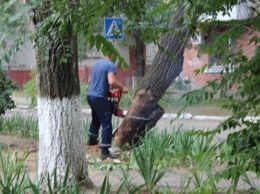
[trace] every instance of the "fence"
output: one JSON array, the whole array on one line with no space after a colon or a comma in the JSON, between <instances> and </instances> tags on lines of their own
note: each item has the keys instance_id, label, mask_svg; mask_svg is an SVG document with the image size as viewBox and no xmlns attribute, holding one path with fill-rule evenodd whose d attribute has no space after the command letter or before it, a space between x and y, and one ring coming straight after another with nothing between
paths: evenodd
<instances>
[{"instance_id":1,"label":"fence","mask_svg":"<svg viewBox=\"0 0 260 194\"><path fill-rule=\"evenodd\" d=\"M32 76L32 72L35 71L35 67L27 66L5 66L4 68L3 66L3 71L7 73L5 74L10 77L15 84L21 89L22 89L24 83L25 83L30 80ZM128 70L124 71L123 69L119 68L117 70L117 79L122 83L128 87L132 85L132 75L131 70ZM87 83L91 71L91 67L85 66L79 66L79 77L80 81L83 81Z\"/></svg>"}]
</instances>

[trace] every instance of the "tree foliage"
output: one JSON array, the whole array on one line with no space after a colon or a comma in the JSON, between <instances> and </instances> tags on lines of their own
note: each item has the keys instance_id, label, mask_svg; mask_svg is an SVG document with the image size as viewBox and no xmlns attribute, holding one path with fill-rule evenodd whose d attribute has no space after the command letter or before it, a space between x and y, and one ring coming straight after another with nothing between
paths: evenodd
<instances>
[{"instance_id":1,"label":"tree foliage","mask_svg":"<svg viewBox=\"0 0 260 194\"><path fill-rule=\"evenodd\" d=\"M0 2L0 23L1 27L0 34L0 66L4 64L8 64L10 63L12 59L14 59L15 55L20 48L20 46L24 44L29 37L28 36L28 12L32 7L28 5L24 5L21 1L14 0L10 1L6 0L4 0Z\"/></svg>"},{"instance_id":2,"label":"tree foliage","mask_svg":"<svg viewBox=\"0 0 260 194\"><path fill-rule=\"evenodd\" d=\"M77 1L63 0L61 1L51 0L47 2L41 1L28 0L22 4L20 0L15 0L11 1L4 1L1 6L2 12L5 17L0 18L0 23L5 23L6 28L1 29L0 38L10 44L6 46L6 51L1 53L0 63L8 63L10 60L24 43L29 42L33 43L37 47L41 47L46 43L43 34L47 33L50 35L54 35L53 33L64 35L66 32L65 28L66 24L71 23L72 25L72 30L74 34L81 35L81 44L88 42L91 48L96 47L98 51L104 52L108 51L115 54L114 60L117 62L118 66L127 66L126 61L120 55L112 43L108 41L103 37L101 32L96 33L99 29L97 23L100 23L100 18L102 18L111 5L111 0L99 1ZM36 27L37 31L28 31L29 22L32 18L34 11L41 7L43 3L49 4L49 12L44 13L47 19L38 23ZM14 14L12 11L16 7L20 7ZM64 56L61 60L65 59L67 54L63 52ZM19 22L21 18L26 22ZM27 29L22 32L20 28ZM82 49L86 47L78 47ZM20 33L18 36L16 32Z\"/></svg>"},{"instance_id":3,"label":"tree foliage","mask_svg":"<svg viewBox=\"0 0 260 194\"><path fill-rule=\"evenodd\" d=\"M10 79L7 78L4 72L0 70L0 115L6 113L4 112L8 109L14 108L15 106L14 102L10 97L14 89L16 89L16 88Z\"/></svg>"},{"instance_id":4,"label":"tree foliage","mask_svg":"<svg viewBox=\"0 0 260 194\"><path fill-rule=\"evenodd\" d=\"M186 23L194 32L198 29L201 33L205 32L211 37L210 41L206 41L201 47L199 54L217 52L221 59L218 63L229 64L221 72L221 78L209 81L205 86L198 90L192 91L183 96L187 101L187 106L192 103L210 100L219 94L221 98L228 99L226 104L222 108L230 110L234 113L215 130L218 132L225 130L234 129L239 126L242 130L232 133L228 136L227 143L232 147L232 158L230 158L230 164L237 165L242 161L245 161L243 167L256 172L260 175L260 146L259 142L260 136L260 120L256 118L260 115L260 95L258 87L260 83L260 60L259 56L260 52L259 41L259 2L252 0L249 8L250 12L250 17L242 20L222 21L215 20L217 13L227 14L235 5L246 2L234 0L208 2L197 0L192 3L193 6L187 7L188 18ZM238 45L236 50L230 48L233 45L223 46L228 39L239 40L246 34L251 38L244 45L248 45L255 46L255 52L252 57L246 56L243 50L243 45ZM201 15L212 15L212 20L206 20L202 17L194 23L193 17L194 13ZM195 70L195 74L203 73L207 65L202 68ZM219 28L225 29L220 33L216 33ZM191 11L196 9L196 12Z\"/></svg>"},{"instance_id":5,"label":"tree foliage","mask_svg":"<svg viewBox=\"0 0 260 194\"><path fill-rule=\"evenodd\" d=\"M112 10L112 13L120 15L124 18L124 23L125 33L129 35L129 36L133 36L134 33L138 31L140 35L139 39L146 43L157 42L160 38L161 34L168 30L168 26L171 19L172 14L172 8L173 8L172 4L161 0L154 0L150 1L146 0L129 0L122 2L114 1L113 4L115 5ZM129 39L124 41L129 42Z\"/></svg>"}]
</instances>

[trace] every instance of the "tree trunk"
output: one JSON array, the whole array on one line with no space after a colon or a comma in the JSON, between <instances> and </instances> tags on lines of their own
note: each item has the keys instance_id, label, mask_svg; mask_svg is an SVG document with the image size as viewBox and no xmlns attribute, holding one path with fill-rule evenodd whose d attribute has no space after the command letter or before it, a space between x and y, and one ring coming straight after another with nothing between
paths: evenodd
<instances>
[{"instance_id":1,"label":"tree trunk","mask_svg":"<svg viewBox=\"0 0 260 194\"><path fill-rule=\"evenodd\" d=\"M140 30L136 30L134 34L135 42L135 55L137 71L136 72L137 80L137 85L139 84L144 76L145 72L145 65L144 48L144 44L142 40L141 39L142 32Z\"/></svg>"},{"instance_id":2,"label":"tree trunk","mask_svg":"<svg viewBox=\"0 0 260 194\"><path fill-rule=\"evenodd\" d=\"M157 104L159 100L163 95L166 89L172 84L175 79L179 75L182 70L183 60L183 55L187 38L189 34L187 29L180 28L179 23L183 18L184 9L182 7L173 18L170 24L170 29L175 31L169 32L162 37L161 48L156 55L151 67L150 67L148 71L139 85L134 96L132 103L128 110L127 115L146 118L150 120L144 120L129 118L125 118L114 134L113 144L117 146L123 146L126 144L132 145L138 143L140 136L144 136L146 131L154 127L157 122L162 116L165 110Z\"/></svg>"},{"instance_id":3,"label":"tree trunk","mask_svg":"<svg viewBox=\"0 0 260 194\"><path fill-rule=\"evenodd\" d=\"M51 183L54 184L55 176L60 184L65 180L66 171L68 171L67 185L70 186L80 183L85 187L94 187L88 176L83 131L80 102L80 92L78 70L77 43L77 39L72 30L72 24L68 22L66 25L66 32L62 34L59 30L60 24L52 24L52 35L46 34L42 43L41 41L37 54L37 63L38 73L37 77L38 95L38 109L39 131L39 155L38 174L43 177L49 174ZM46 176L41 184L41 193L48 193ZM34 19L35 24L44 20L44 16L39 13ZM49 4L46 3L43 10L48 9Z\"/></svg>"}]
</instances>

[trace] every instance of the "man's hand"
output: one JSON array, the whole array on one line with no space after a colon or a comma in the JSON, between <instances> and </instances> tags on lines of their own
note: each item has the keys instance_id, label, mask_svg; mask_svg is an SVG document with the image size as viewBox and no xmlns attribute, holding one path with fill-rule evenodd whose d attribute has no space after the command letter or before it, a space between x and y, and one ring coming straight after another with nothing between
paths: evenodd
<instances>
[{"instance_id":1,"label":"man's hand","mask_svg":"<svg viewBox=\"0 0 260 194\"><path fill-rule=\"evenodd\" d=\"M109 84L112 88L116 88L122 91L122 93L128 93L128 89L123 85L115 78L115 74L113 73L108 73L108 80Z\"/></svg>"},{"instance_id":2,"label":"man's hand","mask_svg":"<svg viewBox=\"0 0 260 194\"><path fill-rule=\"evenodd\" d=\"M123 86L122 93L128 93L128 89L127 88Z\"/></svg>"}]
</instances>

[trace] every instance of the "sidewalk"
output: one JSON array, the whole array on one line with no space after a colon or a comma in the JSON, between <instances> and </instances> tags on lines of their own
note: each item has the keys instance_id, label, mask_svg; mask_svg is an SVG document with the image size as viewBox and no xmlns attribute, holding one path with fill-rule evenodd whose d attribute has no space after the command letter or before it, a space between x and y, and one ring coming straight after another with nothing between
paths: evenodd
<instances>
[{"instance_id":1,"label":"sidewalk","mask_svg":"<svg viewBox=\"0 0 260 194\"><path fill-rule=\"evenodd\" d=\"M179 116L178 120L187 120L191 119L196 120L208 120L219 121L223 121L229 118L229 116L217 116L199 115L193 115L190 113L184 113ZM19 105L15 108L10 110L12 112L28 112L32 111L37 110L37 107L33 109L31 109L26 105ZM177 117L177 113L164 113L162 117L164 119L176 119ZM254 117L248 116L244 119L247 120L251 120L256 121L260 120L260 117ZM82 108L82 113L89 114L91 113L91 109ZM124 111L124 114L128 113L126 112L128 111Z\"/></svg>"},{"instance_id":2,"label":"sidewalk","mask_svg":"<svg viewBox=\"0 0 260 194\"><path fill-rule=\"evenodd\" d=\"M178 119L179 120L187 120L191 119L196 120L206 120L223 121L225 120L229 117L227 116L217 116L199 115L193 115L190 113L182 113ZM16 103L17 108L12 110L18 110L26 112L26 110L28 110L29 99L28 99L24 97L13 97L13 99ZM177 117L177 113L166 113L161 117L164 119L176 119ZM246 120L260 120L260 117L253 117L250 116L246 117ZM82 113L89 114L91 113L91 110L89 109L83 108L82 111ZM124 114L126 114L126 111L124 111Z\"/></svg>"},{"instance_id":3,"label":"sidewalk","mask_svg":"<svg viewBox=\"0 0 260 194\"><path fill-rule=\"evenodd\" d=\"M222 121L228 118L228 117L211 116L201 115L193 115L189 113L184 113L180 115L178 119L185 120L193 119L198 120L213 120ZM19 105L15 108L7 111L12 112L17 112L26 113L35 112L37 111L37 107L33 108L30 108L26 105ZM176 119L177 117L177 113L166 113L161 117L164 119ZM85 108L83 108L82 111L83 114L89 114L91 113L91 109ZM126 112L128 111L124 111L124 114L128 113Z\"/></svg>"},{"instance_id":4,"label":"sidewalk","mask_svg":"<svg viewBox=\"0 0 260 194\"><path fill-rule=\"evenodd\" d=\"M178 170L174 170L171 172L166 172L165 176L157 183L156 187L163 189L164 188L165 189L170 188L173 192L174 193L178 191L180 191L187 185L190 178L193 177L190 172L184 169L176 169ZM116 190L118 189L121 183L123 177L121 172L118 170L113 170L109 172L109 181L112 187ZM107 173L108 172L102 171L89 171L89 175L91 179L97 188L100 188ZM144 184L144 180L140 174L136 171L131 171L130 174L130 179L132 184L136 186L140 186L140 185ZM222 189L227 190L230 186L232 181L228 181L223 179L215 186L220 190ZM248 175L252 182L256 187L256 188L260 189L260 179L256 177L257 176L253 173L248 173ZM237 186L237 190L249 190L250 186L240 179ZM189 188L191 191L193 187L194 188L193 184L193 180L191 180L191 183Z\"/></svg>"}]
</instances>

